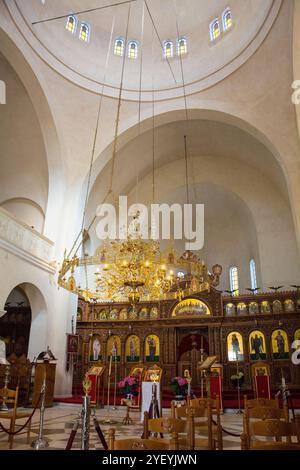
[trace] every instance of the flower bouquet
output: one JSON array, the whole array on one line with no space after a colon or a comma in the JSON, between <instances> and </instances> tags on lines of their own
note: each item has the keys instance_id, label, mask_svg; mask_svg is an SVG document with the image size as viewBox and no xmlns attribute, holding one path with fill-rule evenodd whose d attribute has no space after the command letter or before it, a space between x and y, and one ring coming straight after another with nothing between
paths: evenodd
<instances>
[{"instance_id":1,"label":"flower bouquet","mask_svg":"<svg viewBox=\"0 0 300 470\"><path fill-rule=\"evenodd\" d=\"M125 396L125 397L129 399L133 399L134 396L138 395L138 381L136 377L134 376L127 376L122 380L118 383L118 387Z\"/></svg>"},{"instance_id":2,"label":"flower bouquet","mask_svg":"<svg viewBox=\"0 0 300 470\"><path fill-rule=\"evenodd\" d=\"M233 375L230 377L231 381L236 388L242 386L244 382L244 373L242 372L238 372L237 374Z\"/></svg>"},{"instance_id":3,"label":"flower bouquet","mask_svg":"<svg viewBox=\"0 0 300 470\"><path fill-rule=\"evenodd\" d=\"M187 378L180 377L176 377L172 379L171 383L171 387L173 390L177 398L182 398L187 394L188 388L188 383L186 379Z\"/></svg>"}]
</instances>

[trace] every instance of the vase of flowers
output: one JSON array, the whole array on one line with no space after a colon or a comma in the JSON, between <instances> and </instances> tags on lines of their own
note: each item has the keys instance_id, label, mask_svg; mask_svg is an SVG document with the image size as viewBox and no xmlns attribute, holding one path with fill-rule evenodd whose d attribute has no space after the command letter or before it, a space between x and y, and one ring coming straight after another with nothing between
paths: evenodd
<instances>
[{"instance_id":1,"label":"vase of flowers","mask_svg":"<svg viewBox=\"0 0 300 470\"><path fill-rule=\"evenodd\" d=\"M138 395L138 381L136 377L134 376L127 376L122 380L118 383L118 387L123 394L124 394L126 398L132 400L134 396Z\"/></svg>"},{"instance_id":2,"label":"vase of flowers","mask_svg":"<svg viewBox=\"0 0 300 470\"><path fill-rule=\"evenodd\" d=\"M236 374L231 376L231 381L233 384L235 388L241 388L244 382L244 374L243 372L239 372Z\"/></svg>"},{"instance_id":3,"label":"vase of flowers","mask_svg":"<svg viewBox=\"0 0 300 470\"><path fill-rule=\"evenodd\" d=\"M187 394L188 388L188 384L187 379L179 376L178 377L174 377L171 382L171 387L175 394L175 399L178 400L182 400L185 396Z\"/></svg>"}]
</instances>

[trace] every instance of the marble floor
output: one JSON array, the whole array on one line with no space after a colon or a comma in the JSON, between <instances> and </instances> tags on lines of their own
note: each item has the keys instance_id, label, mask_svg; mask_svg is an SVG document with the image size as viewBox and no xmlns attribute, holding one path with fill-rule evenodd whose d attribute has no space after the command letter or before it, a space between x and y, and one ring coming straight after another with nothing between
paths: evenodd
<instances>
[{"instance_id":1,"label":"marble floor","mask_svg":"<svg viewBox=\"0 0 300 470\"><path fill-rule=\"evenodd\" d=\"M49 442L49 446L48 450L64 450L74 423L78 415L81 411L81 405L57 404L51 408L47 408L45 413L44 432L44 436ZM140 413L132 412L131 417L134 422L130 425L123 425L122 422L125 415L125 408L120 406L116 410L105 408L96 410L96 416L100 424L101 429L107 440L108 429L112 427L116 429L116 439L121 438L140 437L142 433L142 425L140 422ZM242 415L230 410L222 415L222 426L227 430L236 434L241 434L242 430ZM240 438L223 434L224 449L233 450L240 450ZM26 443L26 434L15 435L13 450L29 450L31 445ZM102 448L100 441L91 420L90 441L90 450L101 450ZM30 443L36 439L38 435L39 425L39 411L37 411L33 418L31 432ZM0 432L0 450L4 450L8 449L7 435L3 432ZM78 430L72 449L80 449L80 430ZM1 420L1 411L0 413L0 422L6 427L10 426L7 420ZM170 416L170 409L163 409L163 416ZM110 418L113 423L103 423L106 418Z\"/></svg>"}]
</instances>

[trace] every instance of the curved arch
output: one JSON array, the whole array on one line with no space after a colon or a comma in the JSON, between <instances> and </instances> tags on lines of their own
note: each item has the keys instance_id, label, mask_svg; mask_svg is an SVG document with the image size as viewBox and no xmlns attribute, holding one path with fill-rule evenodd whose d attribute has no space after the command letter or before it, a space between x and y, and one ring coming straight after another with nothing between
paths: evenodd
<instances>
[{"instance_id":1,"label":"curved arch","mask_svg":"<svg viewBox=\"0 0 300 470\"><path fill-rule=\"evenodd\" d=\"M49 185L44 234L49 238L55 240L59 224L57 223L60 212L57 205L57 201L63 201L64 187L64 168L59 140L54 118L47 99L47 87L45 82L42 83L42 78L38 77L36 73L27 59L22 53L18 47L12 34L1 25L0 32L0 42L1 46L0 51L11 65L21 80L30 98L36 113L38 117L45 146L48 166L49 180Z\"/></svg>"},{"instance_id":2,"label":"curved arch","mask_svg":"<svg viewBox=\"0 0 300 470\"><path fill-rule=\"evenodd\" d=\"M203 108L199 109L190 107L188 110L189 121L201 120L210 121L227 124L237 128L248 134L260 142L274 157L284 174L286 187L288 188L289 182L288 173L285 164L284 159L269 137L251 123L237 115L228 113L217 109L217 104L212 103L211 108ZM125 129L118 137L118 153L133 139L143 134L152 129L152 116L144 119L140 124L136 123L126 123ZM90 193L96 180L99 175L109 163L112 157L113 141L106 147L105 147L95 160L92 171ZM174 123L181 121L186 121L186 113L185 109L178 109L174 111L162 112L155 114L155 130L164 125ZM82 194L84 194L84 189L86 186L88 175L88 170L82 186Z\"/></svg>"},{"instance_id":3,"label":"curved arch","mask_svg":"<svg viewBox=\"0 0 300 470\"><path fill-rule=\"evenodd\" d=\"M47 326L48 322L47 315L47 308L44 296L38 287L33 284L25 282L14 286L10 291L11 292L16 289L20 289L28 300L31 310L31 325L28 350L28 357L32 360L42 351L46 350L47 344ZM7 297L9 297L9 293Z\"/></svg>"},{"instance_id":4,"label":"curved arch","mask_svg":"<svg viewBox=\"0 0 300 470\"><path fill-rule=\"evenodd\" d=\"M20 197L11 198L0 202L0 206L17 217L24 222L39 232L43 233L44 224L45 220L45 215L43 210L40 205L31 199ZM35 209L35 213L29 214L24 216L22 205L23 207L24 205ZM18 215L20 211L21 215Z\"/></svg>"}]
</instances>

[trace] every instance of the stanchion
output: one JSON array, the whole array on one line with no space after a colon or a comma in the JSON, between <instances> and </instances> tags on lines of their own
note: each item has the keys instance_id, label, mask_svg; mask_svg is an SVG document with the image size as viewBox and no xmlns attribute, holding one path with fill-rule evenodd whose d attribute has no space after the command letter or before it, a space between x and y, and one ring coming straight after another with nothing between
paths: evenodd
<instances>
[{"instance_id":1,"label":"stanchion","mask_svg":"<svg viewBox=\"0 0 300 470\"><path fill-rule=\"evenodd\" d=\"M43 437L44 418L45 410L46 385L46 375L45 373L43 384L41 389L42 399L40 410L40 414L39 431L38 438L34 441L32 442L31 447L32 447L36 450L44 449L48 447L49 443L47 439Z\"/></svg>"},{"instance_id":2,"label":"stanchion","mask_svg":"<svg viewBox=\"0 0 300 470\"><path fill-rule=\"evenodd\" d=\"M83 389L85 393L85 396L83 396L83 402L81 416L81 450L89 450L89 444L90 424L90 417L91 413L90 402L90 398L89 393L91 389L91 381L86 373L83 383Z\"/></svg>"},{"instance_id":3,"label":"stanchion","mask_svg":"<svg viewBox=\"0 0 300 470\"><path fill-rule=\"evenodd\" d=\"M117 369L116 354L114 357L114 399L113 410L115 410L117 409L116 404L116 399L117 383Z\"/></svg>"},{"instance_id":4,"label":"stanchion","mask_svg":"<svg viewBox=\"0 0 300 470\"><path fill-rule=\"evenodd\" d=\"M90 423L90 397L87 395L83 397L82 419L81 422L82 423L81 430L81 450L89 450L89 445Z\"/></svg>"}]
</instances>

